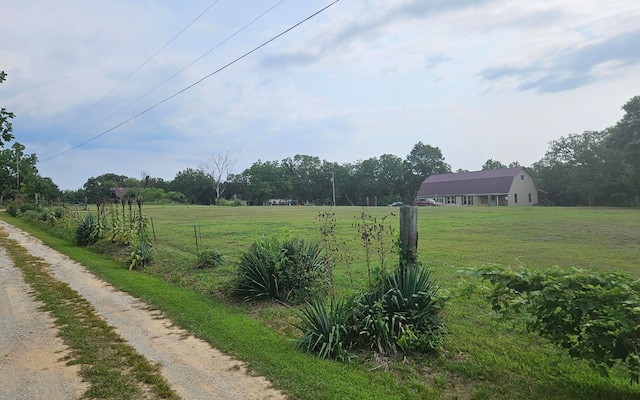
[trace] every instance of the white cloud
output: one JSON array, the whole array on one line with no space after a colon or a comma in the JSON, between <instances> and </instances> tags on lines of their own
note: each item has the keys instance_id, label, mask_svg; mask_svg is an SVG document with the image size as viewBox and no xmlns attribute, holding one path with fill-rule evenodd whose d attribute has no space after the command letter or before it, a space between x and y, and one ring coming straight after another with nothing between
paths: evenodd
<instances>
[{"instance_id":1,"label":"white cloud","mask_svg":"<svg viewBox=\"0 0 640 400\"><path fill-rule=\"evenodd\" d=\"M229 151L238 161L237 168L247 168L256 160L277 160L305 153L330 161L351 162L388 153L404 158L417 141L439 147L452 168L478 169L488 158L532 164L543 156L549 141L566 134L613 125L621 115L620 108L638 86L640 5L626 0L571 0L524 3L513 0L475 1L374 0L370 1L343 1L269 45L147 113L77 149L39 165L40 172L64 188L77 189L90 177L110 172L138 177L141 169L169 180L184 168L194 168L213 153ZM89 129L196 59L275 3L244 0L217 3L202 18L96 107L81 115L207 7L211 1L144 3L122 1L30 1L6 0L0 17L1 57L8 81L0 87L1 103L17 114L14 123L16 138L42 159L73 147L185 88L327 4L320 1L286 2L174 78L97 128Z\"/></svg>"}]
</instances>

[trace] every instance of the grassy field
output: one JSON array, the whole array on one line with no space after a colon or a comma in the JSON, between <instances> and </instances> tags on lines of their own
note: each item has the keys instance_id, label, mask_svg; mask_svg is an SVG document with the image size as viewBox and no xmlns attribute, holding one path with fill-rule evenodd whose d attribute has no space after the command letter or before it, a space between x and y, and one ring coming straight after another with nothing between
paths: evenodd
<instances>
[{"instance_id":1,"label":"grassy field","mask_svg":"<svg viewBox=\"0 0 640 400\"><path fill-rule=\"evenodd\" d=\"M441 356L414 360L370 359L347 366L319 360L291 351L291 339L298 334L289 323L295 320L293 310L276 304L252 306L221 301L230 290L238 254L263 235L282 234L308 239L319 239L317 214L328 209L308 207L250 207L146 206L144 212L152 218L157 243L154 262L144 275L106 261L96 262L96 256L35 232L75 258L92 260L89 267L115 284L162 309L178 323L220 348L249 362L254 370L268 377L294 398L457 398L610 399L639 398L640 388L630 385L621 371L614 368L611 379L602 378L584 362L572 359L537 336L524 331L522 324L499 320L490 310L481 288L469 296L460 295L469 284L480 284L463 271L468 268L490 265L541 268L554 266L575 267L604 271L623 271L640 278L637 266L640 259L640 214L639 210L587 208L554 208L424 207L419 209L419 258L434 269L443 292L452 294L443 316L449 332ZM367 284L367 270L356 227L363 209L355 207L333 208L337 222L336 236L349 242L355 262L335 269L335 279L339 293L364 290ZM229 262L213 271L194 271L197 236L199 248L224 250ZM380 221L398 227L397 209L379 207L363 210ZM171 285L158 282L151 275L160 277Z\"/></svg>"}]
</instances>

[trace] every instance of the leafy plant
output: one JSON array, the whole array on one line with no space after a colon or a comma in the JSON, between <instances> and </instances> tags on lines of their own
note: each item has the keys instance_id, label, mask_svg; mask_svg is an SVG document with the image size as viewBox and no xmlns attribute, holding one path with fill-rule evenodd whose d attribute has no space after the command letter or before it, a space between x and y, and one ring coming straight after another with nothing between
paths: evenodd
<instances>
[{"instance_id":1,"label":"leafy plant","mask_svg":"<svg viewBox=\"0 0 640 400\"><path fill-rule=\"evenodd\" d=\"M527 327L547 338L560 347L567 350L571 356L592 361L599 372L604 376L608 376L607 368L619 362L625 363L632 382L638 383L640 376L640 282L622 273L588 273L575 269L570 272L563 272L558 269L543 271L532 271L528 270L510 271L499 269L484 269L477 271L478 276L493 283L493 290L490 296L493 309L504 314L511 312L523 312L531 317Z\"/></svg>"},{"instance_id":2,"label":"leafy plant","mask_svg":"<svg viewBox=\"0 0 640 400\"><path fill-rule=\"evenodd\" d=\"M325 293L329 283L329 277L322 258L320 245L315 242L308 242L296 239L280 239L276 235L253 243L247 251L242 254L238 269L237 292L247 301L271 298L297 303L307 300L318 294Z\"/></svg>"},{"instance_id":3,"label":"leafy plant","mask_svg":"<svg viewBox=\"0 0 640 400\"><path fill-rule=\"evenodd\" d=\"M98 223L98 219L92 213L87 213L76 229L76 243L81 246L87 246L95 243L101 238L100 231Z\"/></svg>"},{"instance_id":4,"label":"leafy plant","mask_svg":"<svg viewBox=\"0 0 640 400\"><path fill-rule=\"evenodd\" d=\"M421 264L416 264L407 266L401 266L390 274L386 275L384 280L376 290L363 294L355 300L355 314L362 345L375 348L380 352L403 350L406 354L414 351L425 352L436 350L441 344L445 330L444 326L440 321L439 315L442 308L442 300L438 298L438 288L428 269Z\"/></svg>"},{"instance_id":5,"label":"leafy plant","mask_svg":"<svg viewBox=\"0 0 640 400\"><path fill-rule=\"evenodd\" d=\"M391 213L382 217L380 221L375 217L362 211L358 217L359 221L354 224L358 231L365 254L365 261L367 268L367 272L369 289L373 289L376 285L378 281L383 279L386 272L386 258L388 254L394 247L394 240L391 244L388 239L394 236L394 230L392 225L386 223L386 219L390 216L396 215ZM379 263L378 267L379 277L373 276L372 258L374 254L378 254Z\"/></svg>"},{"instance_id":6,"label":"leafy plant","mask_svg":"<svg viewBox=\"0 0 640 400\"><path fill-rule=\"evenodd\" d=\"M209 250L203 250L199 252L197 258L197 262L194 268L207 269L214 268L218 266L223 263L226 259L224 252L219 250L207 249Z\"/></svg>"},{"instance_id":7,"label":"leafy plant","mask_svg":"<svg viewBox=\"0 0 640 400\"><path fill-rule=\"evenodd\" d=\"M147 218L143 215L142 208L142 200L139 196L136 200L138 207L138 214L133 216L133 229L131 233L129 248L129 269L143 269L147 263L151 261L153 256L152 249L153 246L150 239L147 226Z\"/></svg>"},{"instance_id":8,"label":"leafy plant","mask_svg":"<svg viewBox=\"0 0 640 400\"><path fill-rule=\"evenodd\" d=\"M279 241L276 237L262 239L253 243L248 250L242 253L238 269L237 288L237 292L246 301L262 300L268 298L278 299L279 295L278 283L275 274L276 266L280 265L283 261L282 248Z\"/></svg>"},{"instance_id":9,"label":"leafy plant","mask_svg":"<svg viewBox=\"0 0 640 400\"><path fill-rule=\"evenodd\" d=\"M347 361L351 358L347 351L348 348L354 335L350 332L351 312L343 301L336 301L332 298L328 308L322 300L316 299L301 310L298 314L301 323L295 326L302 331L303 335L296 343L295 347L315 354L320 358L328 358L335 359L339 361Z\"/></svg>"}]
</instances>

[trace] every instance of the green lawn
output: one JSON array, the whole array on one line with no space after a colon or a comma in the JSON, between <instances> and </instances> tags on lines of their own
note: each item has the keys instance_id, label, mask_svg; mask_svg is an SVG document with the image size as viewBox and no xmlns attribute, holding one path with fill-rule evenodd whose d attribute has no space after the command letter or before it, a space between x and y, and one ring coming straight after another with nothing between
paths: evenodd
<instances>
[{"instance_id":1,"label":"green lawn","mask_svg":"<svg viewBox=\"0 0 640 400\"><path fill-rule=\"evenodd\" d=\"M525 332L520 324L497 320L479 289L469 296L457 296L467 284L479 284L463 272L465 268L494 264L505 266L543 268L557 265L607 271L620 270L639 277L637 264L640 259L640 214L639 210L588 208L555 208L423 207L419 209L419 258L433 268L443 291L453 293L443 315L449 332L441 356L409 361L382 359L345 365L320 360L291 350L291 339L298 333L287 323L296 319L291 309L274 304L250 306L222 300L229 293L238 254L262 236L285 232L293 237L319 239L317 217L319 212L329 210L321 207L243 207L145 206L144 212L152 218L157 241L155 259L145 274L128 271L123 264L101 261L91 253L39 235L74 258L89 260L89 267L116 285L164 310L178 323L222 349L247 361L256 372L264 374L293 398L529 398L604 399L639 398L640 388L630 385L621 371L613 369L611 379L602 378L584 362L572 359L535 335ZM363 209L356 207L332 208L338 222L336 235L342 240L348 240L355 259L350 266L341 266L334 271L339 293L365 289L367 284L366 263L355 225ZM194 235L198 237L198 247L224 250L230 262L213 271L195 271L190 266L195 262L196 244ZM397 209L381 207L363 210L379 220L387 216L386 222L398 227ZM3 213L1 218L15 222Z\"/></svg>"}]
</instances>

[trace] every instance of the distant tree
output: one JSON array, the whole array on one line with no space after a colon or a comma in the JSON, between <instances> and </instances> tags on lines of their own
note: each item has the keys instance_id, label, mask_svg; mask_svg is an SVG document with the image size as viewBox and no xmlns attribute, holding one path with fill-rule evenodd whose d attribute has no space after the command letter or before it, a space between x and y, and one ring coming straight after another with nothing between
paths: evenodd
<instances>
[{"instance_id":1,"label":"distant tree","mask_svg":"<svg viewBox=\"0 0 640 400\"><path fill-rule=\"evenodd\" d=\"M281 165L283 169L290 179L291 185L291 192L290 197L297 200L310 202L322 195L322 183L330 178L330 176L324 176L322 168L322 162L319 157L297 154L292 158L287 158L282 160Z\"/></svg>"},{"instance_id":2,"label":"distant tree","mask_svg":"<svg viewBox=\"0 0 640 400\"><path fill-rule=\"evenodd\" d=\"M488 159L482 166L482 170L487 170L498 169L507 168L507 166L500 162L492 159Z\"/></svg>"},{"instance_id":3,"label":"distant tree","mask_svg":"<svg viewBox=\"0 0 640 400\"><path fill-rule=\"evenodd\" d=\"M226 187L226 183L229 177L233 172L234 167L235 169L236 160L231 158L229 152L223 153L225 154L219 153L213 154L207 162L200 164L199 168L211 179L215 193L215 204L218 204L218 201L224 192Z\"/></svg>"},{"instance_id":4,"label":"distant tree","mask_svg":"<svg viewBox=\"0 0 640 400\"><path fill-rule=\"evenodd\" d=\"M18 142L14 142L11 149L0 150L0 194L6 199L12 198L18 193L33 200L38 193L40 200L56 200L61 194L59 188L54 184L50 178L44 178L39 175L36 165L38 160L36 154L24 154L25 146Z\"/></svg>"},{"instance_id":5,"label":"distant tree","mask_svg":"<svg viewBox=\"0 0 640 400\"><path fill-rule=\"evenodd\" d=\"M15 117L14 113L8 111L3 106L0 110L0 148L4 147L4 144L14 139L14 135L12 133L12 125L11 120ZM0 71L0 84L5 81L6 77L6 73L4 71Z\"/></svg>"},{"instance_id":6,"label":"distant tree","mask_svg":"<svg viewBox=\"0 0 640 400\"><path fill-rule=\"evenodd\" d=\"M87 198L87 202L91 204L106 200L111 199L110 187L126 187L125 183L128 177L123 175L119 175L112 173L107 173L96 177L90 177L83 186Z\"/></svg>"},{"instance_id":7,"label":"distant tree","mask_svg":"<svg viewBox=\"0 0 640 400\"><path fill-rule=\"evenodd\" d=\"M187 202L194 204L211 204L215 195L211 183L210 177L201 170L195 170L190 167L185 170L177 173L176 176L169 185L170 192L171 191L182 193L186 198Z\"/></svg>"},{"instance_id":8,"label":"distant tree","mask_svg":"<svg viewBox=\"0 0 640 400\"><path fill-rule=\"evenodd\" d=\"M640 96L636 96L631 99L622 107L625 112L625 114L619 122L609 130L608 144L616 151L622 162L622 167L620 172L627 188L627 192L632 203L636 204L640 195Z\"/></svg>"},{"instance_id":9,"label":"distant tree","mask_svg":"<svg viewBox=\"0 0 640 400\"><path fill-rule=\"evenodd\" d=\"M521 166L521 165L518 161L514 161L509 164L508 168L513 168Z\"/></svg>"},{"instance_id":10,"label":"distant tree","mask_svg":"<svg viewBox=\"0 0 640 400\"><path fill-rule=\"evenodd\" d=\"M616 180L615 176L617 168L612 164L616 162L605 142L607 131L587 131L581 134L572 134L551 142L550 147L542 160L534 165L534 171L544 189L555 202L562 205L605 205L608 195L620 190L614 187Z\"/></svg>"},{"instance_id":11,"label":"distant tree","mask_svg":"<svg viewBox=\"0 0 640 400\"><path fill-rule=\"evenodd\" d=\"M273 198L286 199L291 197L292 191L292 184L290 175L285 168L282 167L278 161L269 161L263 162L260 159L244 172L245 176L248 181L248 191L249 199L255 204L261 204Z\"/></svg>"},{"instance_id":12,"label":"distant tree","mask_svg":"<svg viewBox=\"0 0 640 400\"><path fill-rule=\"evenodd\" d=\"M406 185L405 190L406 196L412 198L415 194L424 180L430 176L436 174L451 173L451 166L446 163L441 151L438 147L435 147L418 142L407 156L404 162L406 178L405 179Z\"/></svg>"}]
</instances>

